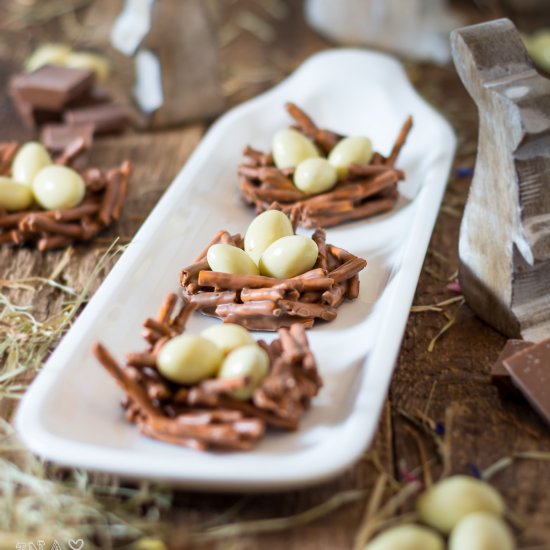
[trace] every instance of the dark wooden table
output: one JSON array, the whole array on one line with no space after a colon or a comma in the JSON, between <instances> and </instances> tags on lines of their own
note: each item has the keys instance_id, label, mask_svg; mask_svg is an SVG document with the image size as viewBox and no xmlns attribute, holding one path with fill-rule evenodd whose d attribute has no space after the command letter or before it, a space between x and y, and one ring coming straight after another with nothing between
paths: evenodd
<instances>
[{"instance_id":1,"label":"dark wooden table","mask_svg":"<svg viewBox=\"0 0 550 550\"><path fill-rule=\"evenodd\" d=\"M249 549L260 548L338 549L352 548L371 488L382 470L400 480L405 472L416 472L420 462L418 440L422 441L435 477L441 469L433 441L405 417L421 412L444 428L450 445L450 465L453 473L481 471L500 459L525 451L550 451L550 430L525 402L502 400L489 379L489 370L506 339L477 319L466 305L455 302L440 312L414 312L409 317L398 361L374 442L364 458L336 479L315 488L272 495L232 495L177 492L168 518L173 532L169 537L175 547L184 547L189 527L217 517L238 503L230 522L291 516L311 509L343 491L364 490L364 494L298 527L223 539L200 547ZM199 141L209 122L205 121L169 130L135 133L101 139L94 144L93 163L106 166L128 157L136 166L123 220L93 245L75 247L71 260L60 276L63 282L79 289L112 238L119 235L123 243L131 238ZM306 27L301 14L301 2L288 2L290 14L282 20L267 17L256 2L243 0L223 6L223 21L229 20L238 10L249 9L266 19L276 32L275 42L265 42L245 31L221 50L221 70L229 105L239 103L276 83L310 54L332 46ZM550 462L519 459L491 479L522 525L521 543L524 547L550 542ZM434 304L456 296L447 286L457 268L457 243L461 215L470 179L451 177L416 291L414 304ZM452 66L438 67L427 64L407 63L408 74L417 88L455 127L459 143L455 167L473 167L478 116ZM85 15L97 25L84 37L105 35L101 22L116 13L118 3L97 0L87 7L87 13L70 14L20 32L3 29L0 34L0 80L3 85L8 74L19 68L23 58L40 41L66 36L73 41ZM0 249L0 279L48 275L64 252L38 253L29 249ZM36 315L47 315L59 308L62 297L54 289L42 288L38 293L18 292L16 298L21 303L32 303ZM27 137L14 115L9 101L3 93L0 102L0 138ZM432 352L428 349L430 342L451 320L455 322L437 341ZM6 414L12 408L5 402L0 409ZM104 279L115 258L99 276Z\"/></svg>"}]
</instances>

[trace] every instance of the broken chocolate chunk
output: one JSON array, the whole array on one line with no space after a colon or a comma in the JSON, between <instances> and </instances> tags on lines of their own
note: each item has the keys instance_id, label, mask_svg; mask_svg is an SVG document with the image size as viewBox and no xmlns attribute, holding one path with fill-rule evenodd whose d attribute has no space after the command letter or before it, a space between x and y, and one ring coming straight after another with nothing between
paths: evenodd
<instances>
[{"instance_id":1,"label":"broken chocolate chunk","mask_svg":"<svg viewBox=\"0 0 550 550\"><path fill-rule=\"evenodd\" d=\"M79 69L48 65L30 73L25 73L12 77L10 84L10 90L15 90L19 97L35 108L51 111L60 111L72 100L81 95L92 86L94 79L93 71L86 69Z\"/></svg>"},{"instance_id":2,"label":"broken chocolate chunk","mask_svg":"<svg viewBox=\"0 0 550 550\"><path fill-rule=\"evenodd\" d=\"M508 371L514 383L537 412L550 424L550 338L523 350L504 360L503 364Z\"/></svg>"},{"instance_id":3,"label":"broken chocolate chunk","mask_svg":"<svg viewBox=\"0 0 550 550\"><path fill-rule=\"evenodd\" d=\"M130 114L129 110L126 106L118 104L102 104L84 108L67 110L64 116L65 122L72 125L86 123L93 124L95 129L95 134L115 133L124 131L128 126L130 122Z\"/></svg>"},{"instance_id":4,"label":"broken chocolate chunk","mask_svg":"<svg viewBox=\"0 0 550 550\"><path fill-rule=\"evenodd\" d=\"M521 395L512 381L510 375L503 362L515 354L528 348L534 345L533 343L528 341L517 339L509 339L506 343L500 354L491 369L491 381L496 385L503 395L508 396L514 396Z\"/></svg>"},{"instance_id":5,"label":"broken chocolate chunk","mask_svg":"<svg viewBox=\"0 0 550 550\"><path fill-rule=\"evenodd\" d=\"M76 139L80 138L83 140L85 149L90 149L92 144L94 129L94 125L89 123L68 125L64 124L49 124L44 126L41 133L41 141L46 148L55 152L63 150Z\"/></svg>"}]
</instances>

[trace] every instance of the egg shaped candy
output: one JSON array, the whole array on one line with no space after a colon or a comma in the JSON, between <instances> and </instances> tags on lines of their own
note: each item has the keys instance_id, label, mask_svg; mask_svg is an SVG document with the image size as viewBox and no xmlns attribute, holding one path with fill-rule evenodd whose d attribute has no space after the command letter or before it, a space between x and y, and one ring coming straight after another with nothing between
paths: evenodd
<instances>
[{"instance_id":1,"label":"egg shaped candy","mask_svg":"<svg viewBox=\"0 0 550 550\"><path fill-rule=\"evenodd\" d=\"M274 242L283 237L293 235L294 233L292 225L288 217L283 213L277 210L268 210L257 216L250 224L246 232L244 240L244 250L257 265L265 250Z\"/></svg>"},{"instance_id":2,"label":"egg shaped candy","mask_svg":"<svg viewBox=\"0 0 550 550\"><path fill-rule=\"evenodd\" d=\"M8 211L15 211L27 209L32 204L34 199L32 191L30 187L16 182L10 178L4 177L0 177L0 207Z\"/></svg>"},{"instance_id":3,"label":"egg shaped candy","mask_svg":"<svg viewBox=\"0 0 550 550\"><path fill-rule=\"evenodd\" d=\"M338 177L336 169L324 158L311 158L303 161L298 165L294 174L294 182L297 188L305 193L312 194L321 193L329 190L336 184Z\"/></svg>"},{"instance_id":4,"label":"egg shaped candy","mask_svg":"<svg viewBox=\"0 0 550 550\"><path fill-rule=\"evenodd\" d=\"M291 129L284 129L279 131L274 135L272 143L272 152L275 165L280 169L284 168L295 167L305 159L319 157L319 152L313 142L297 130Z\"/></svg>"},{"instance_id":5,"label":"egg shaped candy","mask_svg":"<svg viewBox=\"0 0 550 550\"><path fill-rule=\"evenodd\" d=\"M82 178L76 171L64 166L52 165L42 169L35 177L33 181L32 187L34 195L38 203L44 208L50 210L75 207L83 200L85 193L85 184Z\"/></svg>"},{"instance_id":6,"label":"egg shaped candy","mask_svg":"<svg viewBox=\"0 0 550 550\"><path fill-rule=\"evenodd\" d=\"M50 156L44 146L36 142L28 142L21 147L13 159L11 170L11 175L14 180L19 183L31 186L36 175L45 167L52 165L52 161Z\"/></svg>"},{"instance_id":7,"label":"egg shaped candy","mask_svg":"<svg viewBox=\"0 0 550 550\"><path fill-rule=\"evenodd\" d=\"M248 330L239 325L231 323L224 323L212 326L204 330L201 334L201 336L208 339L217 345L224 355L226 355L238 348L248 345L254 345L257 343Z\"/></svg>"},{"instance_id":8,"label":"egg shaped candy","mask_svg":"<svg viewBox=\"0 0 550 550\"><path fill-rule=\"evenodd\" d=\"M181 384L194 384L206 378L216 375L222 363L223 357L222 351L210 340L200 336L183 334L175 337L168 341L160 350L157 357L157 368L168 380Z\"/></svg>"},{"instance_id":9,"label":"egg shaped candy","mask_svg":"<svg viewBox=\"0 0 550 550\"><path fill-rule=\"evenodd\" d=\"M309 270L315 265L318 255L318 249L317 245L311 238L301 235L293 235L279 239L270 245L262 255L259 263L260 273L267 276L278 278L290 278L304 273Z\"/></svg>"},{"instance_id":10,"label":"egg shaped candy","mask_svg":"<svg viewBox=\"0 0 550 550\"><path fill-rule=\"evenodd\" d=\"M348 175L348 168L351 163L369 163L373 154L372 143L370 139L365 137L347 137L338 142L331 151L328 157L328 161L337 171L339 179L344 178Z\"/></svg>"},{"instance_id":11,"label":"egg shaped candy","mask_svg":"<svg viewBox=\"0 0 550 550\"><path fill-rule=\"evenodd\" d=\"M212 271L220 272L238 275L258 275L259 271L257 266L247 254L241 248L226 244L214 244L208 249L207 256L207 261Z\"/></svg>"}]
</instances>

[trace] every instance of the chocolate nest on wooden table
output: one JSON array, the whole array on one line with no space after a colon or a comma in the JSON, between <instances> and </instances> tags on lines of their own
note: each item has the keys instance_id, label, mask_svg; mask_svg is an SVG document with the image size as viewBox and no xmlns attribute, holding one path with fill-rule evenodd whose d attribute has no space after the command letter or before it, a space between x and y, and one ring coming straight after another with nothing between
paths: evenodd
<instances>
[{"instance_id":1,"label":"chocolate nest on wooden table","mask_svg":"<svg viewBox=\"0 0 550 550\"><path fill-rule=\"evenodd\" d=\"M226 323L238 324L250 330L273 331L299 323L305 328L312 328L316 319L331 321L336 318L338 306L346 299L353 300L359 295L359 273L368 262L340 248L326 243L326 232L318 227L312 236L318 248L318 257L313 269L292 278L281 279L259 275L238 275L211 271L206 256L209 248L216 243L230 244L243 250L243 239L240 234L232 235L223 230L219 231L208 245L195 259L192 264L181 270L181 282L184 297L204 314L222 319Z\"/></svg>"},{"instance_id":2,"label":"chocolate nest on wooden table","mask_svg":"<svg viewBox=\"0 0 550 550\"><path fill-rule=\"evenodd\" d=\"M77 168L81 163L83 156L86 157L89 144L82 137L72 140L53 160L54 165L70 167L82 176L85 186L85 193L82 202L75 207L47 210L34 203L28 208L12 212L5 211L0 207L0 245L32 246L41 251L66 247L77 242L92 240L99 232L120 219L133 166L129 161L122 162L120 166L104 171L94 167L81 169ZM16 142L0 142L0 176L7 176L10 172L12 162L21 145Z\"/></svg>"},{"instance_id":3,"label":"chocolate nest on wooden table","mask_svg":"<svg viewBox=\"0 0 550 550\"><path fill-rule=\"evenodd\" d=\"M137 424L142 433L155 439L200 450L212 449L249 450L264 434L266 426L295 431L303 414L310 408L311 400L318 392L322 385L314 357L309 347L304 327L300 324L279 330L279 338L268 344L261 340L256 342L269 356L269 370L249 400L236 399L231 394L248 383L247 377L223 378L209 378L192 385L175 384L164 377L157 367L157 356L164 345L172 338L183 333L186 323L196 306L187 300L180 301L175 294L168 294L155 318L148 318L144 323L144 336L149 344L144 352L127 354L125 365L120 365L102 344L96 343L93 348L96 358L115 379L126 393L123 404L128 420Z\"/></svg>"},{"instance_id":4,"label":"chocolate nest on wooden table","mask_svg":"<svg viewBox=\"0 0 550 550\"><path fill-rule=\"evenodd\" d=\"M346 176L339 178L330 190L316 194L308 194L297 188L293 181L294 167L277 169L271 152L264 153L249 146L245 147L243 154L247 157L247 161L238 167L241 194L247 203L255 206L257 212L263 212L276 203L283 212L297 216L299 225L306 228L323 227L330 227L349 221L361 219L386 212L393 208L398 198L397 183L405 178L404 172L395 167L395 163L412 127L412 117L408 116L388 157L374 151L370 163L353 163L349 165ZM287 103L285 107L296 123L292 128L299 131L313 142L322 155L328 156L334 147L346 137L332 131L319 128L308 115L293 103Z\"/></svg>"}]
</instances>

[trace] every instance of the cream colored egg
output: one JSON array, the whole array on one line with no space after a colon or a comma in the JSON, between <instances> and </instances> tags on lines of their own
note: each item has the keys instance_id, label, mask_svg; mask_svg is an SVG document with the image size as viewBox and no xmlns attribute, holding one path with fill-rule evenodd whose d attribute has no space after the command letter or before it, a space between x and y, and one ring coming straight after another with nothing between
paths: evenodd
<instances>
[{"instance_id":1,"label":"cream colored egg","mask_svg":"<svg viewBox=\"0 0 550 550\"><path fill-rule=\"evenodd\" d=\"M338 177L336 169L324 158L311 158L303 161L298 165L294 174L294 182L297 188L306 193L310 194L321 193L330 190L336 184Z\"/></svg>"},{"instance_id":2,"label":"cream colored egg","mask_svg":"<svg viewBox=\"0 0 550 550\"><path fill-rule=\"evenodd\" d=\"M477 512L466 516L456 525L451 534L449 540L449 550L515 550L516 546L512 532L503 520L491 514L484 512Z\"/></svg>"},{"instance_id":3,"label":"cream colored egg","mask_svg":"<svg viewBox=\"0 0 550 550\"><path fill-rule=\"evenodd\" d=\"M483 511L498 516L503 514L505 506L501 495L489 484L473 477L462 475L455 475L437 483L423 493L417 500L417 509L420 519L425 523L444 533L448 534L463 517L474 512Z\"/></svg>"},{"instance_id":4,"label":"cream colored egg","mask_svg":"<svg viewBox=\"0 0 550 550\"><path fill-rule=\"evenodd\" d=\"M227 273L238 275L259 275L258 266L252 260L242 249L228 244L214 244L208 249L207 256L207 261L212 271Z\"/></svg>"},{"instance_id":5,"label":"cream colored egg","mask_svg":"<svg viewBox=\"0 0 550 550\"><path fill-rule=\"evenodd\" d=\"M72 52L64 59L64 65L71 68L88 69L94 71L96 77L99 82L104 82L108 77L110 70L110 64L106 58L97 54L86 52Z\"/></svg>"},{"instance_id":6,"label":"cream colored egg","mask_svg":"<svg viewBox=\"0 0 550 550\"><path fill-rule=\"evenodd\" d=\"M247 386L231 393L236 399L247 400L251 398L254 391L261 383L263 379L267 374L269 369L269 358L266 352L256 344L238 347L228 355L223 363L219 373L219 377L224 378L234 378L245 377L250 378Z\"/></svg>"},{"instance_id":7,"label":"cream colored egg","mask_svg":"<svg viewBox=\"0 0 550 550\"><path fill-rule=\"evenodd\" d=\"M267 276L278 278L290 278L304 273L312 268L316 262L318 255L318 248L316 243L309 237L301 235L294 235L281 238L276 241L269 246L262 255L259 263L260 273Z\"/></svg>"},{"instance_id":8,"label":"cream colored egg","mask_svg":"<svg viewBox=\"0 0 550 550\"><path fill-rule=\"evenodd\" d=\"M35 176L32 187L34 195L38 203L44 208L50 210L75 207L83 200L85 193L85 184L81 176L75 171L67 167L54 165L44 168Z\"/></svg>"},{"instance_id":9,"label":"cream colored egg","mask_svg":"<svg viewBox=\"0 0 550 550\"><path fill-rule=\"evenodd\" d=\"M365 137L348 137L339 141L331 151L328 157L330 164L336 168L339 178L343 178L347 176L348 168L351 163L369 163L373 154L372 144L370 139Z\"/></svg>"},{"instance_id":10,"label":"cream colored egg","mask_svg":"<svg viewBox=\"0 0 550 550\"><path fill-rule=\"evenodd\" d=\"M210 340L200 336L184 334L173 338L162 347L157 357L157 369L168 379L179 384L193 384L217 374L223 360L222 351Z\"/></svg>"},{"instance_id":11,"label":"cream colored egg","mask_svg":"<svg viewBox=\"0 0 550 550\"><path fill-rule=\"evenodd\" d=\"M364 550L444 550L445 546L443 538L437 533L432 530L422 526L411 524L407 524L388 529L377 536L365 546Z\"/></svg>"},{"instance_id":12,"label":"cream colored egg","mask_svg":"<svg viewBox=\"0 0 550 550\"><path fill-rule=\"evenodd\" d=\"M243 346L256 344L255 340L248 330L241 326L231 323L215 324L208 328L201 333L201 336L210 340L215 343L225 356L226 355L235 349Z\"/></svg>"},{"instance_id":13,"label":"cream colored egg","mask_svg":"<svg viewBox=\"0 0 550 550\"><path fill-rule=\"evenodd\" d=\"M25 70L31 72L36 70L48 64L57 65L63 65L66 57L70 54L71 50L68 45L62 44L48 43L41 46L34 50L24 63Z\"/></svg>"},{"instance_id":14,"label":"cream colored egg","mask_svg":"<svg viewBox=\"0 0 550 550\"><path fill-rule=\"evenodd\" d=\"M294 233L292 225L288 217L283 213L277 210L269 210L257 216L250 224L246 232L244 240L244 248L246 252L257 265L263 252L274 242L282 237L294 235Z\"/></svg>"},{"instance_id":15,"label":"cream colored egg","mask_svg":"<svg viewBox=\"0 0 550 550\"><path fill-rule=\"evenodd\" d=\"M313 142L297 130L291 129L284 129L279 131L274 135L272 143L272 152L275 165L280 169L296 166L305 159L319 157L319 152Z\"/></svg>"},{"instance_id":16,"label":"cream colored egg","mask_svg":"<svg viewBox=\"0 0 550 550\"><path fill-rule=\"evenodd\" d=\"M12 178L17 182L31 186L36 175L39 171L48 166L52 165L52 161L50 155L43 145L36 142L27 142L18 151L12 163L11 173Z\"/></svg>"},{"instance_id":17,"label":"cream colored egg","mask_svg":"<svg viewBox=\"0 0 550 550\"><path fill-rule=\"evenodd\" d=\"M23 210L27 208L32 204L34 199L32 191L30 187L16 182L10 178L4 177L0 177L0 208L10 211L14 211Z\"/></svg>"}]
</instances>

